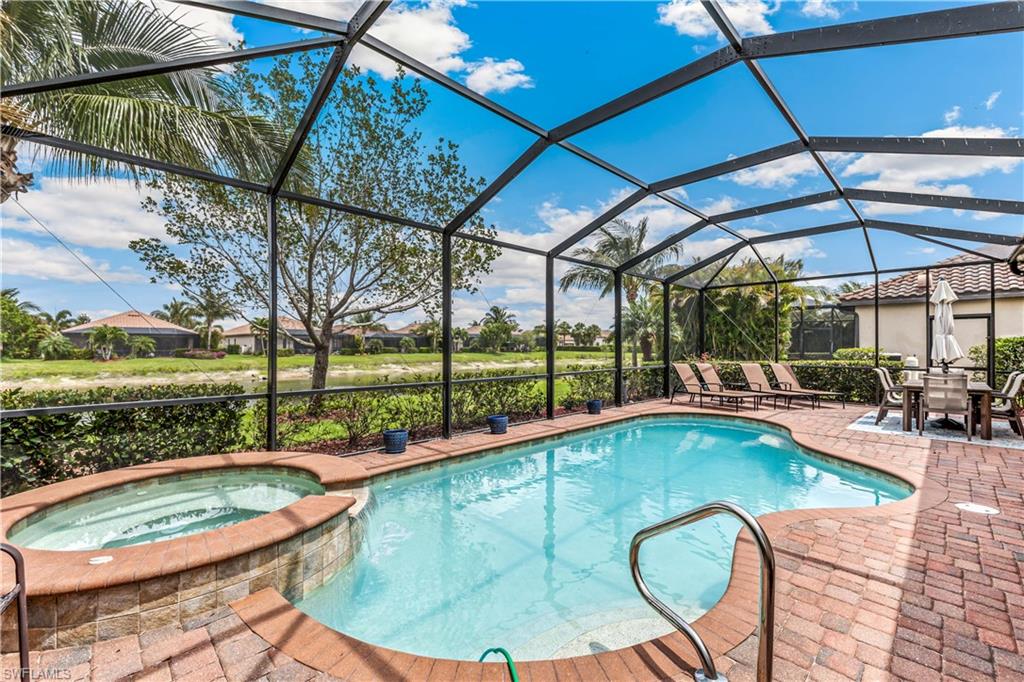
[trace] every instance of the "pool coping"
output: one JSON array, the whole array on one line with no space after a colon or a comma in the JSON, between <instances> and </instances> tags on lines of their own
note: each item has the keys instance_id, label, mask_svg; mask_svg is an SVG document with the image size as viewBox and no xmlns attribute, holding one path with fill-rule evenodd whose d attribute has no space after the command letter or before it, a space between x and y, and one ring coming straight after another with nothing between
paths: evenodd
<instances>
[{"instance_id":1,"label":"pool coping","mask_svg":"<svg viewBox=\"0 0 1024 682\"><path fill-rule=\"evenodd\" d=\"M100 473L60 482L0 499L0 538L7 543L10 529L32 514L61 503L115 486L166 476L244 467L289 467L311 474L325 489L326 495L309 495L280 509L227 527L154 543L109 549L81 550L43 550L18 546L25 558L28 597L36 597L96 590L134 583L210 565L271 546L315 528L344 512L357 503L353 497L332 492L350 487L350 483L366 475L365 469L356 462L327 455L298 452L265 452L253 451L155 462ZM114 557L107 564L91 565L89 559L100 555Z\"/></svg>"},{"instance_id":2,"label":"pool coping","mask_svg":"<svg viewBox=\"0 0 1024 682\"><path fill-rule=\"evenodd\" d=\"M772 540L788 525L811 520L846 519L857 517L893 517L916 513L943 503L949 494L944 485L922 474L823 446L807 434L773 418L777 414L737 413L694 408L660 401L615 409L598 415L575 415L554 421L510 427L509 433L499 438L476 435L427 444L397 461L382 460L374 454L357 459L368 474L364 482L382 475L546 439L645 416L682 414L731 417L766 423L785 430L796 443L807 450L888 475L914 487L912 494L901 500L870 507L800 509L775 512L757 517ZM383 679L407 679L449 680L471 675L474 679L503 679L504 664L438 659L394 650L364 642L322 624L298 610L271 587L230 603L233 609L252 631L292 658L319 671L343 678L360 673ZM560 669L571 670L585 679L601 675L586 675L586 671L601 671L610 679L664 679L693 669L699 663L688 641L677 631L649 641L610 652L552 660L517 662L521 674L557 677ZM716 658L738 646L756 631L758 618L755 606L759 597L759 557L752 541L743 533L736 540L730 579L721 600L693 623Z\"/></svg>"}]
</instances>

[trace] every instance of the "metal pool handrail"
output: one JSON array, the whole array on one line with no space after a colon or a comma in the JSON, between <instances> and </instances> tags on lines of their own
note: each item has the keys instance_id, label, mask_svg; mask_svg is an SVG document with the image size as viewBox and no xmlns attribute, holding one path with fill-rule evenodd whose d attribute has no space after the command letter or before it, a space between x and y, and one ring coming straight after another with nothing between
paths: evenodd
<instances>
[{"instance_id":1,"label":"metal pool handrail","mask_svg":"<svg viewBox=\"0 0 1024 682\"><path fill-rule=\"evenodd\" d=\"M31 679L29 656L27 597L24 560L20 551L12 545L5 543L0 543L0 552L8 554L14 562L15 570L15 586L7 593L0 596L0 614L6 611L7 607L16 602L17 608L17 625L19 644L19 668L18 679Z\"/></svg>"},{"instance_id":2,"label":"metal pool handrail","mask_svg":"<svg viewBox=\"0 0 1024 682\"><path fill-rule=\"evenodd\" d=\"M719 675L710 652L700 636L692 626L651 593L641 573L639 565L639 552L641 544L650 538L718 514L727 514L739 519L752 535L761 556L759 626L760 630L757 669L757 682L772 682L774 621L775 575L775 561L773 549L765 531L754 517L740 506L726 501L713 501L676 516L654 524L637 532L630 544L629 560L632 577L642 597L664 618L689 640L697 652L702 668L695 672L695 679L725 680L724 675Z\"/></svg>"}]
</instances>

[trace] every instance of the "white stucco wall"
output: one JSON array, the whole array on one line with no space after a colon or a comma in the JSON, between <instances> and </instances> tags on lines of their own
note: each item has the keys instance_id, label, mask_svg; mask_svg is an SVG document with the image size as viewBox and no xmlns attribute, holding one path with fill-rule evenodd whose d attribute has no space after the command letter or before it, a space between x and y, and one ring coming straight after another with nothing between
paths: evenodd
<instances>
[{"instance_id":1,"label":"white stucco wall","mask_svg":"<svg viewBox=\"0 0 1024 682\"><path fill-rule=\"evenodd\" d=\"M886 352L902 353L905 358L915 354L923 362L927 350L925 306L923 301L915 303L883 304L879 306L879 345ZM996 302L996 337L1024 336L1024 297L1011 298L999 298ZM965 353L971 346L986 343L986 320L957 320L955 335ZM869 347L874 345L875 323L873 305L857 306L859 346ZM954 304L954 315L990 312L990 303L988 299L980 300L963 300ZM968 365L969 361L959 361L959 365Z\"/></svg>"}]
</instances>

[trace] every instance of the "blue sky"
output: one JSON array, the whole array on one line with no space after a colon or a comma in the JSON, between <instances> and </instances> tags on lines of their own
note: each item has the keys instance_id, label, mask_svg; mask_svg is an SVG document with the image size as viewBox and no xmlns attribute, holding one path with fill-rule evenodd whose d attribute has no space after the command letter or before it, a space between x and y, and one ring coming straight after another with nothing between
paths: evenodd
<instances>
[{"instance_id":1,"label":"blue sky","mask_svg":"<svg viewBox=\"0 0 1024 682\"><path fill-rule=\"evenodd\" d=\"M394 4L370 32L548 129L725 44L699 4L688 0L665 2L503 2ZM809 135L1020 137L1024 113L1024 36L1009 34L766 60L764 67ZM795 139L794 135L742 65L736 65L572 138L573 142L649 182ZM21 201L141 311L153 310L177 293L150 282L127 245L129 238L163 235L160 220L139 210L140 195L123 179L93 185L57 181L38 163L36 185ZM633 190L626 182L553 146L483 209L484 217L509 241L548 249ZM1024 166L1019 159L835 154L828 161L846 186L1024 200ZM124 304L10 202L4 205L4 281L47 310L68 308L97 316L126 308ZM470 173L492 179L533 141L531 134L427 81L432 104L420 124L428 139L442 135L457 142ZM829 183L806 154L677 189L676 197L711 214L831 189ZM725 9L745 36L950 7L947 3L841 2L812 0L788 2L726 2ZM526 327L543 320L542 267L511 252L500 258L481 293L455 302L456 323L478 319L489 304L509 305ZM764 246L764 254L803 258L806 272L822 275L869 268L862 231L853 230ZM874 218L1008 234L1024 234L1022 217L861 203L862 213ZM190 8L183 18L220 42L264 45L313 35L267 23ZM731 223L731 228L753 235L850 220L850 212L840 205L821 205ZM954 253L920 241L872 231L881 268L925 264ZM627 219L649 218L652 242L693 223L692 216L654 197L629 211ZM558 298L558 317L611 323L609 302L575 294ZM725 233L710 227L684 241L685 259L712 254L734 241ZM394 65L360 49L352 58L377 76L392 77ZM347 19L354 4L307 1L299 9ZM412 313L388 322L396 326L417 316Z\"/></svg>"}]
</instances>

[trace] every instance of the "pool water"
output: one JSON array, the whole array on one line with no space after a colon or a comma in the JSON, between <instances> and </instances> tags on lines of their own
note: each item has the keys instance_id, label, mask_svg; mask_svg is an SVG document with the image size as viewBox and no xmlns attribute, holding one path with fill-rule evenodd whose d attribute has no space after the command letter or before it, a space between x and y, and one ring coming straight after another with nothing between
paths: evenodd
<instances>
[{"instance_id":1,"label":"pool water","mask_svg":"<svg viewBox=\"0 0 1024 682\"><path fill-rule=\"evenodd\" d=\"M159 477L103 490L29 517L10 534L10 541L29 548L53 550L82 550L105 549L150 543L185 536L231 525L277 510L308 495L324 495L324 488L309 475L279 467L227 469Z\"/></svg>"},{"instance_id":2,"label":"pool water","mask_svg":"<svg viewBox=\"0 0 1024 682\"><path fill-rule=\"evenodd\" d=\"M395 478L373 486L371 505L362 517L366 533L351 565L296 604L301 610L333 628L375 644L429 656L475 660L487 646L504 646L519 660L579 655L635 644L672 630L640 598L630 576L627 553L631 537L641 528L714 499L733 501L756 515L783 509L877 505L909 496L912 488L891 478L802 451L783 430L739 420L677 417L636 420L460 463ZM740 523L727 517L717 517L646 542L641 552L641 567L654 593L688 619L696 618L722 597L730 574L732 547Z\"/></svg>"}]
</instances>

